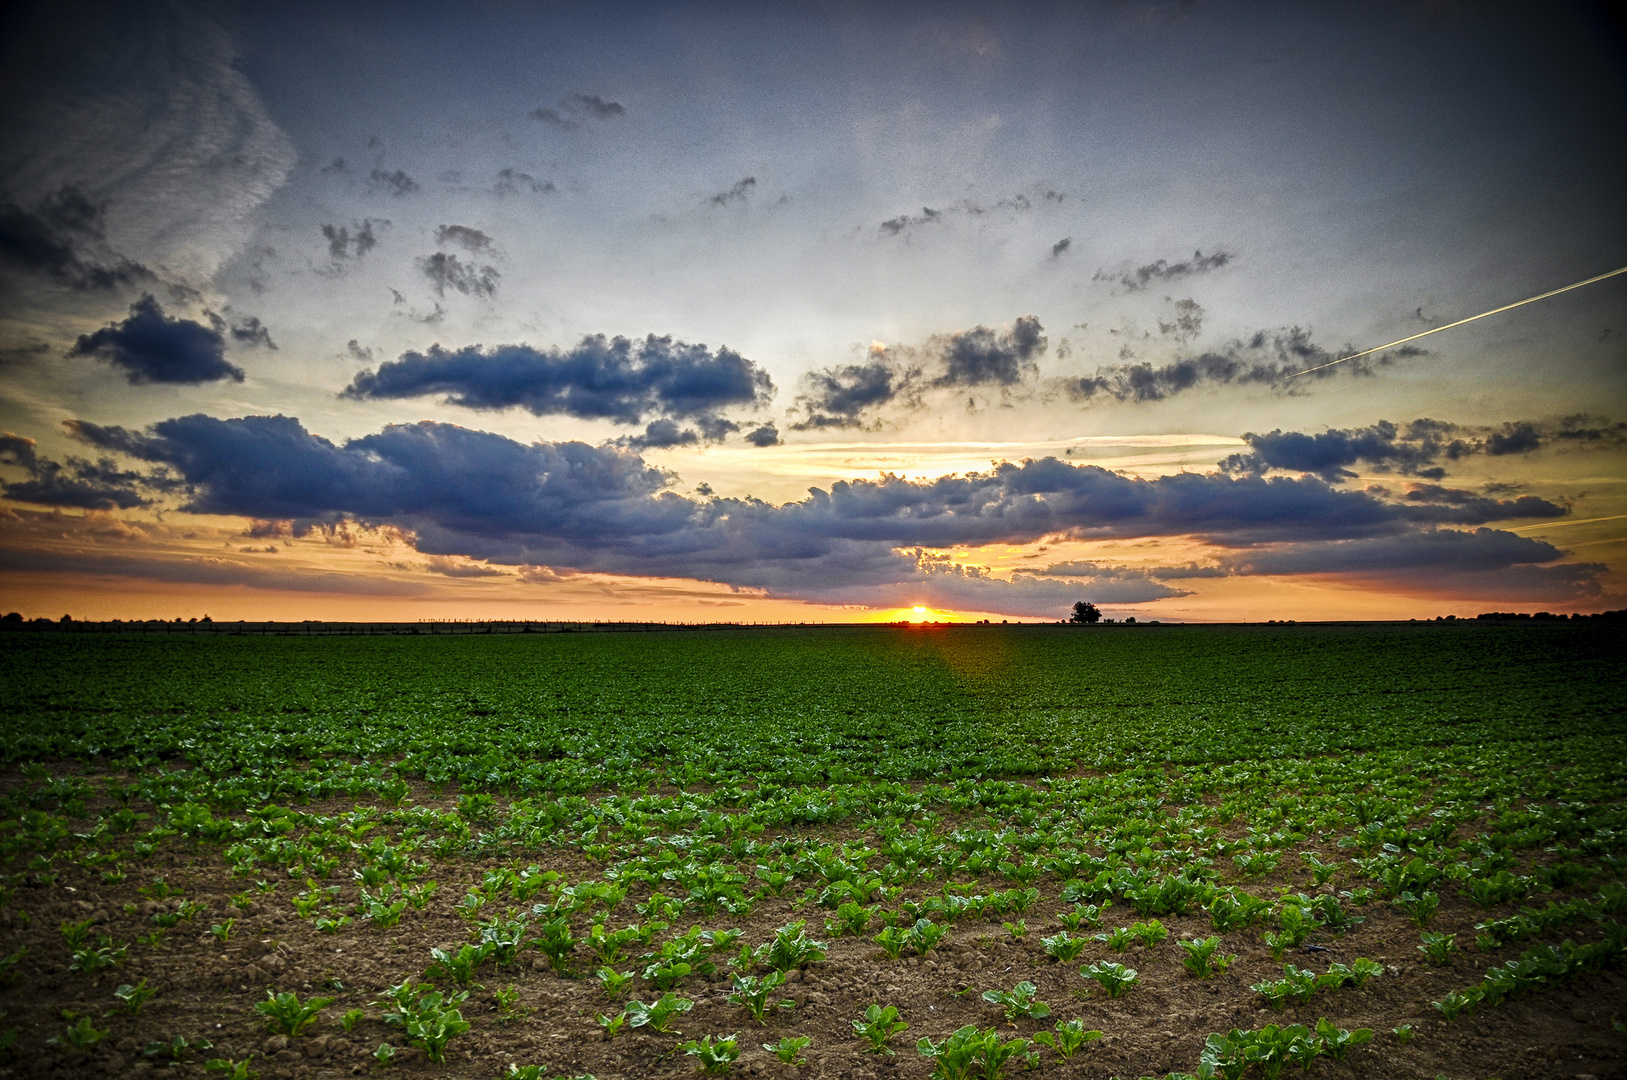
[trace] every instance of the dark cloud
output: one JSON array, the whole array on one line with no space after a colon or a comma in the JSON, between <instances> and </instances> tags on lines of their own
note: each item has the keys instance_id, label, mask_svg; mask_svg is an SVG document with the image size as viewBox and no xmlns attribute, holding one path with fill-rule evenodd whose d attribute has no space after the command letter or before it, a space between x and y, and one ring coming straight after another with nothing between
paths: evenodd
<instances>
[{"instance_id":1,"label":"dark cloud","mask_svg":"<svg viewBox=\"0 0 1627 1080\"><path fill-rule=\"evenodd\" d=\"M108 290L154 280L151 270L107 251L101 243L103 207L90 201L80 190L66 185L29 212L11 201L0 205L0 262L18 271L47 278L76 291Z\"/></svg>"},{"instance_id":2,"label":"dark cloud","mask_svg":"<svg viewBox=\"0 0 1627 1080\"><path fill-rule=\"evenodd\" d=\"M22 468L30 475L26 480L0 484L0 491L7 499L40 505L96 510L127 509L151 505L137 487L144 479L142 474L120 469L110 458L92 462L71 457L61 463L41 458L36 454L34 441L7 432L0 435L0 463Z\"/></svg>"},{"instance_id":3,"label":"dark cloud","mask_svg":"<svg viewBox=\"0 0 1627 1080\"><path fill-rule=\"evenodd\" d=\"M940 223L943 219L943 212L929 207L923 207L921 215L913 217L906 215L902 215L882 222L880 226L881 231L889 235L896 236L920 225Z\"/></svg>"},{"instance_id":4,"label":"dark cloud","mask_svg":"<svg viewBox=\"0 0 1627 1080\"><path fill-rule=\"evenodd\" d=\"M364 362L371 362L375 356L371 347L364 347L359 344L358 340L353 338L346 343L346 353L353 359Z\"/></svg>"},{"instance_id":5,"label":"dark cloud","mask_svg":"<svg viewBox=\"0 0 1627 1080\"><path fill-rule=\"evenodd\" d=\"M387 190L393 197L399 197L419 190L420 185L402 170L398 169L388 173L376 167L370 173L370 183L373 188Z\"/></svg>"},{"instance_id":6,"label":"dark cloud","mask_svg":"<svg viewBox=\"0 0 1627 1080\"><path fill-rule=\"evenodd\" d=\"M691 420L701 423L704 436L727 432L716 412L725 408L764 406L775 391L768 373L727 347L716 350L652 335L640 341L596 335L585 337L570 351L509 344L484 350L477 346L451 351L434 346L425 354L413 352L357 376L343 394L357 399L398 399L443 394L450 403L474 409L524 408L535 415L570 415L587 419L609 419L621 423L643 423L647 417Z\"/></svg>"},{"instance_id":7,"label":"dark cloud","mask_svg":"<svg viewBox=\"0 0 1627 1080\"><path fill-rule=\"evenodd\" d=\"M578 130L586 120L606 121L626 116L626 110L621 104L603 99L598 95L572 93L560 101L557 107L539 107L528 114L531 118L568 130Z\"/></svg>"},{"instance_id":8,"label":"dark cloud","mask_svg":"<svg viewBox=\"0 0 1627 1080\"><path fill-rule=\"evenodd\" d=\"M951 335L942 343L943 374L933 381L934 386L974 387L992 384L1007 387L1015 385L1034 370L1034 359L1045 351L1047 344L1040 321L1032 315L1017 318L1010 330L1002 333L980 325L970 330Z\"/></svg>"},{"instance_id":9,"label":"dark cloud","mask_svg":"<svg viewBox=\"0 0 1627 1080\"><path fill-rule=\"evenodd\" d=\"M419 268L432 283L438 296L444 296L447 290L451 289L466 295L489 298L494 297L501 274L493 266L462 262L456 255L437 252L416 261Z\"/></svg>"},{"instance_id":10,"label":"dark cloud","mask_svg":"<svg viewBox=\"0 0 1627 1080\"><path fill-rule=\"evenodd\" d=\"M1161 365L1144 362L1099 367L1094 375L1060 380L1063 391L1076 401L1086 402L1098 399L1141 402L1158 401L1186 391L1219 386L1253 384L1280 387L1292 376L1336 359L1336 355L1314 343L1309 332L1297 327L1272 332L1260 331L1246 341L1236 341L1221 350L1211 350L1196 356L1179 358ZM1396 360L1426 354L1414 346L1405 346L1388 352L1311 372L1301 378L1320 380L1342 376L1370 375L1375 367L1386 367ZM1178 318L1169 328L1176 334L1183 332ZM1293 383L1290 389L1309 384Z\"/></svg>"},{"instance_id":11,"label":"dark cloud","mask_svg":"<svg viewBox=\"0 0 1627 1080\"><path fill-rule=\"evenodd\" d=\"M780 445L782 441L776 426L773 422L768 422L746 433L744 437L745 441L756 447L763 448Z\"/></svg>"},{"instance_id":12,"label":"dark cloud","mask_svg":"<svg viewBox=\"0 0 1627 1080\"><path fill-rule=\"evenodd\" d=\"M1112 565L1088 561L1061 562L1038 570L1025 568L1016 572L1025 576L1064 579L1076 585L1080 593L1096 602L1119 603L1139 603L1180 596L1190 595L1190 591L1170 587L1157 579L1158 575L1147 569Z\"/></svg>"},{"instance_id":13,"label":"dark cloud","mask_svg":"<svg viewBox=\"0 0 1627 1080\"><path fill-rule=\"evenodd\" d=\"M229 585L326 595L360 595L415 596L425 592L423 586L378 575L322 572L304 572L280 566L255 565L252 561L229 558L170 558L77 551L0 547L0 570L18 573L25 572L112 576L179 584Z\"/></svg>"},{"instance_id":14,"label":"dark cloud","mask_svg":"<svg viewBox=\"0 0 1627 1080\"><path fill-rule=\"evenodd\" d=\"M1201 332L1205 312L1203 308L1190 298L1172 302L1173 310L1169 319L1159 318L1158 325L1160 334L1184 343L1192 340Z\"/></svg>"},{"instance_id":15,"label":"dark cloud","mask_svg":"<svg viewBox=\"0 0 1627 1080\"><path fill-rule=\"evenodd\" d=\"M659 419L648 424L643 435L626 437L616 440L619 445L627 446L635 450L662 449L696 445L701 442L700 432L690 428L681 428L675 421L668 419Z\"/></svg>"},{"instance_id":16,"label":"dark cloud","mask_svg":"<svg viewBox=\"0 0 1627 1080\"><path fill-rule=\"evenodd\" d=\"M517 194L523 188L533 193L550 193L556 190L555 185L549 181L538 181L533 175L511 168L505 167L497 172L493 191L500 196Z\"/></svg>"},{"instance_id":17,"label":"dark cloud","mask_svg":"<svg viewBox=\"0 0 1627 1080\"><path fill-rule=\"evenodd\" d=\"M262 346L272 350L277 350L277 346L270 336L269 329L265 327L259 318L254 316L246 316L229 323L229 335L234 342L245 347L255 347ZM217 332L223 327L216 325Z\"/></svg>"},{"instance_id":18,"label":"dark cloud","mask_svg":"<svg viewBox=\"0 0 1627 1080\"><path fill-rule=\"evenodd\" d=\"M899 367L883 352L873 352L868 363L832 367L809 372L803 376L804 392L799 395L796 408L807 418L791 425L793 430L864 427L868 423L866 417L911 391L919 371Z\"/></svg>"},{"instance_id":19,"label":"dark cloud","mask_svg":"<svg viewBox=\"0 0 1627 1080\"><path fill-rule=\"evenodd\" d=\"M1195 251L1191 259L1172 263L1162 259L1122 272L1098 271L1093 280L1116 281L1128 291L1138 291L1146 288L1154 282L1165 283L1218 269L1228 264L1234 256L1222 250L1206 256L1200 251Z\"/></svg>"},{"instance_id":20,"label":"dark cloud","mask_svg":"<svg viewBox=\"0 0 1627 1080\"><path fill-rule=\"evenodd\" d=\"M439 226L436 232L436 242L441 245L457 244L473 254L492 249L493 239L481 230L466 226L453 224Z\"/></svg>"},{"instance_id":21,"label":"dark cloud","mask_svg":"<svg viewBox=\"0 0 1627 1080\"><path fill-rule=\"evenodd\" d=\"M953 205L937 208L924 206L919 215L903 214L881 222L879 228L883 234L895 237L907 234L920 226L947 224L951 218L981 219L994 214L1013 216L1026 214L1034 209L1035 198L1044 203L1061 203L1065 197L1053 190L1035 191L1034 200L1023 192L988 204L967 198ZM1054 257L1071 244L1071 240L1064 240L1052 249Z\"/></svg>"},{"instance_id":22,"label":"dark cloud","mask_svg":"<svg viewBox=\"0 0 1627 1080\"><path fill-rule=\"evenodd\" d=\"M244 381L244 372L224 359L225 339L219 331L187 319L167 318L157 301L148 294L131 306L128 319L79 338L69 355L95 357L120 369L131 384L151 383L193 385L222 380Z\"/></svg>"},{"instance_id":23,"label":"dark cloud","mask_svg":"<svg viewBox=\"0 0 1627 1080\"><path fill-rule=\"evenodd\" d=\"M321 233L328 243L329 254L335 260L344 260L348 258L360 258L377 246L378 241L374 231L375 226L382 228L391 225L388 219L367 218L359 222L354 222L349 226L327 224L321 225Z\"/></svg>"},{"instance_id":24,"label":"dark cloud","mask_svg":"<svg viewBox=\"0 0 1627 1080\"><path fill-rule=\"evenodd\" d=\"M1058 257L1071 248L1071 237L1064 237L1051 246L1050 252L1053 259Z\"/></svg>"},{"instance_id":25,"label":"dark cloud","mask_svg":"<svg viewBox=\"0 0 1627 1080\"><path fill-rule=\"evenodd\" d=\"M347 172L347 163L344 157L336 157L319 171L324 174Z\"/></svg>"},{"instance_id":26,"label":"dark cloud","mask_svg":"<svg viewBox=\"0 0 1627 1080\"><path fill-rule=\"evenodd\" d=\"M1453 462L1477 455L1499 456L1532 452L1548 445L1621 447L1627 444L1627 423L1580 414L1553 421L1518 421L1496 426L1470 426L1422 418L1401 426L1384 420L1365 428L1339 429L1313 434L1275 430L1266 434L1245 433L1250 452L1230 456L1219 464L1226 472L1260 474L1274 469L1317 474L1330 481L1355 477L1354 466L1361 463L1374 470L1438 481L1448 474L1442 462Z\"/></svg>"},{"instance_id":27,"label":"dark cloud","mask_svg":"<svg viewBox=\"0 0 1627 1080\"><path fill-rule=\"evenodd\" d=\"M717 206L725 206L732 202L745 202L752 189L756 186L757 182L755 176L748 176L734 184L727 190L712 196L709 201Z\"/></svg>"}]
</instances>

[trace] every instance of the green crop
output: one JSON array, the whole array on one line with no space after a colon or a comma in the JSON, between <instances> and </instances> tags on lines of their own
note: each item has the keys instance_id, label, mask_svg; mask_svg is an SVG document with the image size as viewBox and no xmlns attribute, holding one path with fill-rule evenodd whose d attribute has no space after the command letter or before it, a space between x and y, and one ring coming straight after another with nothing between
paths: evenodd
<instances>
[{"instance_id":1,"label":"green crop","mask_svg":"<svg viewBox=\"0 0 1627 1080\"><path fill-rule=\"evenodd\" d=\"M1046 954L1061 962L1068 962L1078 957L1087 945L1089 939L1070 936L1066 929L1056 935L1042 938L1041 941Z\"/></svg>"},{"instance_id":2,"label":"green crop","mask_svg":"<svg viewBox=\"0 0 1627 1080\"><path fill-rule=\"evenodd\" d=\"M696 1057L701 1071L709 1075L724 1074L739 1056L738 1033L714 1039L710 1034L699 1040L691 1039L677 1046L687 1055Z\"/></svg>"},{"instance_id":3,"label":"green crop","mask_svg":"<svg viewBox=\"0 0 1627 1080\"><path fill-rule=\"evenodd\" d=\"M455 952L437 947L430 949L432 959L426 970L426 977L433 979L448 979L463 986L471 983L479 967L492 957L494 950L489 943L478 945L465 944Z\"/></svg>"},{"instance_id":4,"label":"green crop","mask_svg":"<svg viewBox=\"0 0 1627 1080\"><path fill-rule=\"evenodd\" d=\"M1089 1043L1104 1036L1102 1031L1092 1029L1086 1030L1084 1020L1076 1019L1056 1022L1054 1032L1042 1031L1035 1034L1033 1042L1049 1047L1063 1060L1067 1060Z\"/></svg>"},{"instance_id":5,"label":"green crop","mask_svg":"<svg viewBox=\"0 0 1627 1080\"><path fill-rule=\"evenodd\" d=\"M207 1039L202 1037L190 1040L183 1036L176 1035L168 1043L157 1041L146 1044L143 1053L149 1057L167 1056L171 1062L183 1062L188 1054L205 1051L213 1048L213 1044Z\"/></svg>"},{"instance_id":6,"label":"green crop","mask_svg":"<svg viewBox=\"0 0 1627 1080\"><path fill-rule=\"evenodd\" d=\"M763 1049L772 1053L783 1063L791 1065L799 1065L807 1063L800 1055L813 1043L810 1036L789 1036L781 1038L777 1043L762 1043Z\"/></svg>"},{"instance_id":7,"label":"green crop","mask_svg":"<svg viewBox=\"0 0 1627 1080\"><path fill-rule=\"evenodd\" d=\"M237 1061L233 1059L217 1058L209 1060L204 1066L207 1071L223 1073L223 1080L257 1080L258 1074L251 1067L253 1054L241 1061Z\"/></svg>"},{"instance_id":8,"label":"green crop","mask_svg":"<svg viewBox=\"0 0 1627 1080\"><path fill-rule=\"evenodd\" d=\"M1109 932L1098 933L1093 936L1093 940L1104 944L1114 951L1122 953L1127 950L1136 939L1135 931L1129 927L1118 927Z\"/></svg>"},{"instance_id":9,"label":"green crop","mask_svg":"<svg viewBox=\"0 0 1627 1080\"><path fill-rule=\"evenodd\" d=\"M81 1016L58 1036L54 1036L47 1041L52 1044L65 1044L79 1051L87 1051L109 1033L107 1030L96 1029L88 1016Z\"/></svg>"},{"instance_id":10,"label":"green crop","mask_svg":"<svg viewBox=\"0 0 1627 1080\"><path fill-rule=\"evenodd\" d=\"M625 987L636 977L632 971L618 972L608 967L600 967L594 973L594 977L600 982L606 996L613 999L620 996Z\"/></svg>"},{"instance_id":11,"label":"green crop","mask_svg":"<svg viewBox=\"0 0 1627 1080\"><path fill-rule=\"evenodd\" d=\"M1138 983L1138 973L1135 969L1116 963L1103 961L1096 963L1088 964L1081 968L1081 974L1098 983L1110 998L1122 997Z\"/></svg>"},{"instance_id":12,"label":"green crop","mask_svg":"<svg viewBox=\"0 0 1627 1080\"><path fill-rule=\"evenodd\" d=\"M294 992L274 993L268 991L267 999L256 1003L254 1008L264 1019L267 1029L273 1033L294 1037L301 1034L317 1021L321 1010L332 1004L333 998L313 997L302 1003Z\"/></svg>"},{"instance_id":13,"label":"green crop","mask_svg":"<svg viewBox=\"0 0 1627 1080\"><path fill-rule=\"evenodd\" d=\"M980 1029L969 1025L961 1028L937 1044L924 1037L917 1044L917 1052L933 1061L932 1080L998 1080L1006 1076L1006 1063L1027 1048L1029 1040L1020 1037L1003 1042L993 1029Z\"/></svg>"},{"instance_id":14,"label":"green crop","mask_svg":"<svg viewBox=\"0 0 1627 1080\"><path fill-rule=\"evenodd\" d=\"M866 1008L862 1017L851 1022L854 1032L869 1043L866 1053L893 1055L894 1051L887 1045L894 1035L908 1028L908 1023L899 1018L899 1009L890 1005L884 1007L877 1004L872 1004Z\"/></svg>"},{"instance_id":15,"label":"green crop","mask_svg":"<svg viewBox=\"0 0 1627 1080\"><path fill-rule=\"evenodd\" d=\"M1425 928L1434 917L1439 907L1440 897L1432 891L1424 890L1418 896L1409 891L1404 891L1392 903L1406 913L1418 927Z\"/></svg>"},{"instance_id":16,"label":"green crop","mask_svg":"<svg viewBox=\"0 0 1627 1080\"><path fill-rule=\"evenodd\" d=\"M1035 999L1037 988L1032 982L1021 981L1010 991L993 990L985 991L982 996L985 1001L1001 1006L1008 1021L1015 1021L1019 1016L1031 1019L1042 1019L1051 1013L1049 1006Z\"/></svg>"},{"instance_id":17,"label":"green crop","mask_svg":"<svg viewBox=\"0 0 1627 1080\"><path fill-rule=\"evenodd\" d=\"M744 1006L754 1021L760 1025L765 1023L765 1014L775 991L786 983L786 975L779 971L774 971L760 978L749 975L735 975L731 976L733 989L727 996L727 1001ZM794 1008L795 1002L786 998L775 1003L781 1009Z\"/></svg>"},{"instance_id":18,"label":"green crop","mask_svg":"<svg viewBox=\"0 0 1627 1080\"><path fill-rule=\"evenodd\" d=\"M678 1016L692 1009L694 1002L669 991L656 1001L646 1005L636 1000L626 1002L625 1012L630 1027L648 1026L655 1032L669 1032L671 1024Z\"/></svg>"},{"instance_id":19,"label":"green crop","mask_svg":"<svg viewBox=\"0 0 1627 1080\"><path fill-rule=\"evenodd\" d=\"M1236 954L1219 953L1220 939L1217 935L1206 938L1182 939L1177 942L1183 951L1182 962L1187 971L1198 978L1204 978L1223 973L1237 958Z\"/></svg>"},{"instance_id":20,"label":"green crop","mask_svg":"<svg viewBox=\"0 0 1627 1080\"><path fill-rule=\"evenodd\" d=\"M456 1006L467 998L467 992L444 997L441 993L433 991L423 995L410 1008L402 1010L399 1019L412 1045L422 1048L431 1063L444 1063L445 1048L449 1040L468 1031L471 1027Z\"/></svg>"},{"instance_id":21,"label":"green crop","mask_svg":"<svg viewBox=\"0 0 1627 1080\"><path fill-rule=\"evenodd\" d=\"M116 1010L130 1016L136 1016L144 1003L156 995L157 991L147 985L146 979L141 979L137 985L122 984L115 989L113 993L118 1002Z\"/></svg>"},{"instance_id":22,"label":"green crop","mask_svg":"<svg viewBox=\"0 0 1627 1080\"><path fill-rule=\"evenodd\" d=\"M1449 962L1450 954L1457 951L1455 936L1448 933L1435 933L1426 931L1421 935L1422 943L1416 947L1435 965L1439 966Z\"/></svg>"},{"instance_id":23,"label":"green crop","mask_svg":"<svg viewBox=\"0 0 1627 1080\"><path fill-rule=\"evenodd\" d=\"M779 928L771 941L757 948L753 954L757 963L765 964L777 971L785 972L812 962L823 960L828 953L828 947L826 943L809 939L804 932L805 921L798 921Z\"/></svg>"}]
</instances>

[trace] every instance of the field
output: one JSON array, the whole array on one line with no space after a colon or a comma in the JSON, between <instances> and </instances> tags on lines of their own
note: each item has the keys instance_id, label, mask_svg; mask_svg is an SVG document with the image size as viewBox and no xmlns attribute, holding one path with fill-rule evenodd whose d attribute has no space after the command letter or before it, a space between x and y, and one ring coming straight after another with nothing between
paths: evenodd
<instances>
[{"instance_id":1,"label":"field","mask_svg":"<svg viewBox=\"0 0 1627 1080\"><path fill-rule=\"evenodd\" d=\"M1627 1077L1627 687L1619 623L1190 627L876 627L438 637L279 637L0 634L0 1076L678 1077L709 1071L758 1077L1137 1077L1518 1078Z\"/></svg>"}]
</instances>

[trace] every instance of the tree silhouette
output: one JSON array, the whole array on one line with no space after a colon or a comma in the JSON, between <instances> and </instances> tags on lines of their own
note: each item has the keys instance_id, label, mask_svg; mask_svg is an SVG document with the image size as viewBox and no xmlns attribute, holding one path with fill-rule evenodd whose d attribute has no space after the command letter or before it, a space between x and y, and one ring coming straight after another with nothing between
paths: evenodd
<instances>
[{"instance_id":1,"label":"tree silhouette","mask_svg":"<svg viewBox=\"0 0 1627 1080\"><path fill-rule=\"evenodd\" d=\"M1101 614L1094 604L1084 601L1080 601L1073 605L1072 614L1069 621L1075 624L1093 624L1100 620Z\"/></svg>"}]
</instances>

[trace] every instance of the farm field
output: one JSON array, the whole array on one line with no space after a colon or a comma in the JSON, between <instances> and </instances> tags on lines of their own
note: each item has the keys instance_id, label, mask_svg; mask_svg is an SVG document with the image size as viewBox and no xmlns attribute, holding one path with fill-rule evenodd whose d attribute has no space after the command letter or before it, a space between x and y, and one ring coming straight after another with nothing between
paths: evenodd
<instances>
[{"instance_id":1,"label":"farm field","mask_svg":"<svg viewBox=\"0 0 1627 1080\"><path fill-rule=\"evenodd\" d=\"M0 634L0 1076L617 1077L1082 1077L1560 1078L1627 1077L1627 636L1616 623L1117 627L1000 626L742 629L677 633L317 638Z\"/></svg>"}]
</instances>

